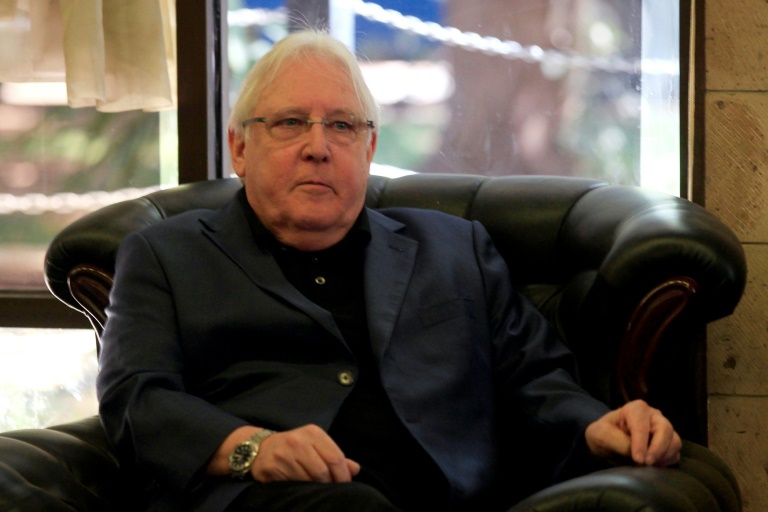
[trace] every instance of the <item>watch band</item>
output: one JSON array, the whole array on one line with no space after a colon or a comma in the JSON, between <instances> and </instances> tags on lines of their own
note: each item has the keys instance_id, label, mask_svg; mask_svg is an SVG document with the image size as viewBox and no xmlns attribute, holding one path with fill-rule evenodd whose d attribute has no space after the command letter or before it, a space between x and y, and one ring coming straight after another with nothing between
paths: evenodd
<instances>
[{"instance_id":1,"label":"watch band","mask_svg":"<svg viewBox=\"0 0 768 512\"><path fill-rule=\"evenodd\" d=\"M248 439L238 444L229 457L229 463L230 475L235 478L241 479L248 475L252 465L259 452L261 442L276 432L267 429L263 429L258 431Z\"/></svg>"}]
</instances>

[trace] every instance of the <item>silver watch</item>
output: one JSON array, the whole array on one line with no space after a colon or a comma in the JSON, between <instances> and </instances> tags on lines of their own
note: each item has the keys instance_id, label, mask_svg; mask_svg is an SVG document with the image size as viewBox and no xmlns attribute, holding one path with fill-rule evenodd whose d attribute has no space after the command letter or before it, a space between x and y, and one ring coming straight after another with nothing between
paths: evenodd
<instances>
[{"instance_id":1,"label":"silver watch","mask_svg":"<svg viewBox=\"0 0 768 512\"><path fill-rule=\"evenodd\" d=\"M246 440L237 445L229 457L229 464L230 476L241 479L250 473L250 468L259 452L261 442L276 432L266 429L262 429Z\"/></svg>"}]
</instances>

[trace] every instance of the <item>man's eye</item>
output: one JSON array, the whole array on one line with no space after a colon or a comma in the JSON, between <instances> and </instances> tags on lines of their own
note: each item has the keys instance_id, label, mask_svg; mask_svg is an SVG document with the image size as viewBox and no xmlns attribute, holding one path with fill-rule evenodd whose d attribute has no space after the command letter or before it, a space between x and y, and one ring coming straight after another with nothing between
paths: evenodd
<instances>
[{"instance_id":1,"label":"man's eye","mask_svg":"<svg viewBox=\"0 0 768 512\"><path fill-rule=\"evenodd\" d=\"M340 132L353 131L354 127L350 122L342 120L333 120L328 122L328 126L334 130Z\"/></svg>"},{"instance_id":2,"label":"man's eye","mask_svg":"<svg viewBox=\"0 0 768 512\"><path fill-rule=\"evenodd\" d=\"M282 119L279 119L275 121L273 126L279 128L295 128L303 126L304 122L300 119L296 118L286 118Z\"/></svg>"}]
</instances>

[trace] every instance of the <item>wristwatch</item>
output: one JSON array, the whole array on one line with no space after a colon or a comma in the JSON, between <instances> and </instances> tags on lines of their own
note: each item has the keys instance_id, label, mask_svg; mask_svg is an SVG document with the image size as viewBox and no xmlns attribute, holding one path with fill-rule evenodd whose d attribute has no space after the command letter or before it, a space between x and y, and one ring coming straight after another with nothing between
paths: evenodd
<instances>
[{"instance_id":1,"label":"wristwatch","mask_svg":"<svg viewBox=\"0 0 768 512\"><path fill-rule=\"evenodd\" d=\"M230 476L241 479L250 473L250 468L259 452L260 444L266 438L275 433L274 431L266 429L262 429L246 440L237 445L229 457L229 464Z\"/></svg>"}]
</instances>

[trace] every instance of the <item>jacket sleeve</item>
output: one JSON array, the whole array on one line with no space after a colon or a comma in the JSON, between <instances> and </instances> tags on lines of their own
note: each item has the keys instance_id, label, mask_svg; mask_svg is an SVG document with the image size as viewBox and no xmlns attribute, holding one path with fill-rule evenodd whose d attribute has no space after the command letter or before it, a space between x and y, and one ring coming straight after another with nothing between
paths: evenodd
<instances>
[{"instance_id":1,"label":"jacket sleeve","mask_svg":"<svg viewBox=\"0 0 768 512\"><path fill-rule=\"evenodd\" d=\"M162 267L145 238L140 233L130 235L124 240L117 257L115 279L110 298L107 321L101 342L100 368L97 383L101 419L107 434L123 459L158 476L165 485L177 490L188 489L204 471L209 459L226 436L245 422L186 392L183 376L184 360L179 338L178 323L173 294Z\"/></svg>"},{"instance_id":2,"label":"jacket sleeve","mask_svg":"<svg viewBox=\"0 0 768 512\"><path fill-rule=\"evenodd\" d=\"M584 431L589 424L608 412L608 407L591 396L576 383L577 370L575 358L568 348L560 341L554 329L534 306L512 287L508 268L483 227L475 222L475 250L483 276L493 347L494 388L496 392L501 427L501 439L505 469L520 486L536 489L594 468L586 446Z\"/></svg>"}]
</instances>

